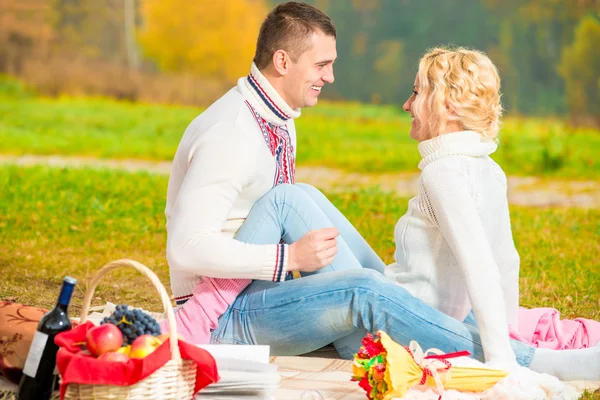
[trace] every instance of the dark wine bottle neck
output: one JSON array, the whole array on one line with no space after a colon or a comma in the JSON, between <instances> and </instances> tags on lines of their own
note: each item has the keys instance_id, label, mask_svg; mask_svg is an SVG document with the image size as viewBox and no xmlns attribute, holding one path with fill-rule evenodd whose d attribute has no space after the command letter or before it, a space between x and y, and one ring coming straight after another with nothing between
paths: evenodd
<instances>
[{"instance_id":1,"label":"dark wine bottle neck","mask_svg":"<svg viewBox=\"0 0 600 400\"><path fill-rule=\"evenodd\" d=\"M66 310L70 302L72 295L74 289L75 283L73 278L66 278L63 283L57 304L57 308L63 308Z\"/></svg>"}]
</instances>

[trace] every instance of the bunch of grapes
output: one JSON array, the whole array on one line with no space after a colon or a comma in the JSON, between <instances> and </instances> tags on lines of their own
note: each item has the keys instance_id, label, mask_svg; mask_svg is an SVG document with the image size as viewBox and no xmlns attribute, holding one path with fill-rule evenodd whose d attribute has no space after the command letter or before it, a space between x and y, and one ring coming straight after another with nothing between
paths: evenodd
<instances>
[{"instance_id":1,"label":"bunch of grapes","mask_svg":"<svg viewBox=\"0 0 600 400\"><path fill-rule=\"evenodd\" d=\"M104 324L108 323L116 325L121 331L123 335L123 345L130 345L136 338L145 334L156 336L160 335L160 326L154 318L138 309L129 309L127 305L117 305L115 310L109 317L105 317L100 324Z\"/></svg>"}]
</instances>

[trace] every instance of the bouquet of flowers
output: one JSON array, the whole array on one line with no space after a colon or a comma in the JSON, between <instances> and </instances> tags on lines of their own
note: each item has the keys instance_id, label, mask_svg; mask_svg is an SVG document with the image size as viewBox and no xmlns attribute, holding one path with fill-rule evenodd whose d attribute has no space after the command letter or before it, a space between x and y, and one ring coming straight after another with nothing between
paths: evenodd
<instances>
[{"instance_id":1,"label":"bouquet of flowers","mask_svg":"<svg viewBox=\"0 0 600 400\"><path fill-rule=\"evenodd\" d=\"M376 337L368 333L362 342L362 346L359 351L354 357L352 381L359 381L359 386L365 390L368 398L374 400L387 400L403 397L410 388L419 385L424 385L436 388L441 399L445 389L453 389L461 391L478 392L485 391L507 376L508 372L496 369L453 366L449 359L470 355L467 351L446 354L436 349L430 349L423 353L417 342L413 341L408 348L395 343L384 331L379 331Z\"/></svg>"}]
</instances>

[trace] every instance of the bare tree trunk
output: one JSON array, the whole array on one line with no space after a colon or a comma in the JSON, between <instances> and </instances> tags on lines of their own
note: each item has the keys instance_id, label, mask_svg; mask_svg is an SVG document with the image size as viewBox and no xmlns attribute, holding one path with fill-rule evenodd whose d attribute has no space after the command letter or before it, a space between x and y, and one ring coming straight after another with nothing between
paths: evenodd
<instances>
[{"instance_id":1,"label":"bare tree trunk","mask_svg":"<svg viewBox=\"0 0 600 400\"><path fill-rule=\"evenodd\" d=\"M137 70L139 66L139 60L136 43L135 36L135 0L124 0L125 30L125 34L127 54L128 64L131 69Z\"/></svg>"}]
</instances>

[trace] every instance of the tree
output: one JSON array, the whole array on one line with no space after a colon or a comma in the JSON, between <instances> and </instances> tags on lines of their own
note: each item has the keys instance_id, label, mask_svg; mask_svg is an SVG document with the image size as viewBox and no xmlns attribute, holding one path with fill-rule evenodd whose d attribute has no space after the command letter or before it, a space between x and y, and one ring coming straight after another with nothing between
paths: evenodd
<instances>
[{"instance_id":1,"label":"tree","mask_svg":"<svg viewBox=\"0 0 600 400\"><path fill-rule=\"evenodd\" d=\"M582 19L575 29L573 42L564 48L559 68L559 72L565 80L566 93L570 114L575 118L589 116L595 118L597 124L600 125L600 73L600 49L598 45L600 41L600 22L593 15Z\"/></svg>"},{"instance_id":2,"label":"tree","mask_svg":"<svg viewBox=\"0 0 600 400\"><path fill-rule=\"evenodd\" d=\"M498 20L500 27L497 43L492 45L494 56L493 61L498 61L503 83L503 88L509 111L530 114L547 113L563 114L565 110L565 83L557 71L557 67L560 62L562 50L572 39L574 28L585 15L597 12L597 0L484 0L492 12L488 18Z\"/></svg>"},{"instance_id":3,"label":"tree","mask_svg":"<svg viewBox=\"0 0 600 400\"><path fill-rule=\"evenodd\" d=\"M49 45L53 34L51 25L47 22L50 8L46 0L2 0L0 10L0 72L19 73L22 68L25 59L34 55L44 54L48 52Z\"/></svg>"},{"instance_id":4,"label":"tree","mask_svg":"<svg viewBox=\"0 0 600 400\"><path fill-rule=\"evenodd\" d=\"M122 65L126 64L123 0L107 0L100 2L93 0L50 0L52 13L51 23L55 33L52 47L54 51L64 57L92 59L104 61L113 61Z\"/></svg>"},{"instance_id":5,"label":"tree","mask_svg":"<svg viewBox=\"0 0 600 400\"><path fill-rule=\"evenodd\" d=\"M139 34L139 42L146 56L154 60L162 70L173 72L186 72L223 81L232 81L248 72L254 54L259 28L268 11L263 0L217 0L185 2L184 6L179 0L162 0L160 1L146 1L141 4L143 24Z\"/></svg>"}]
</instances>

